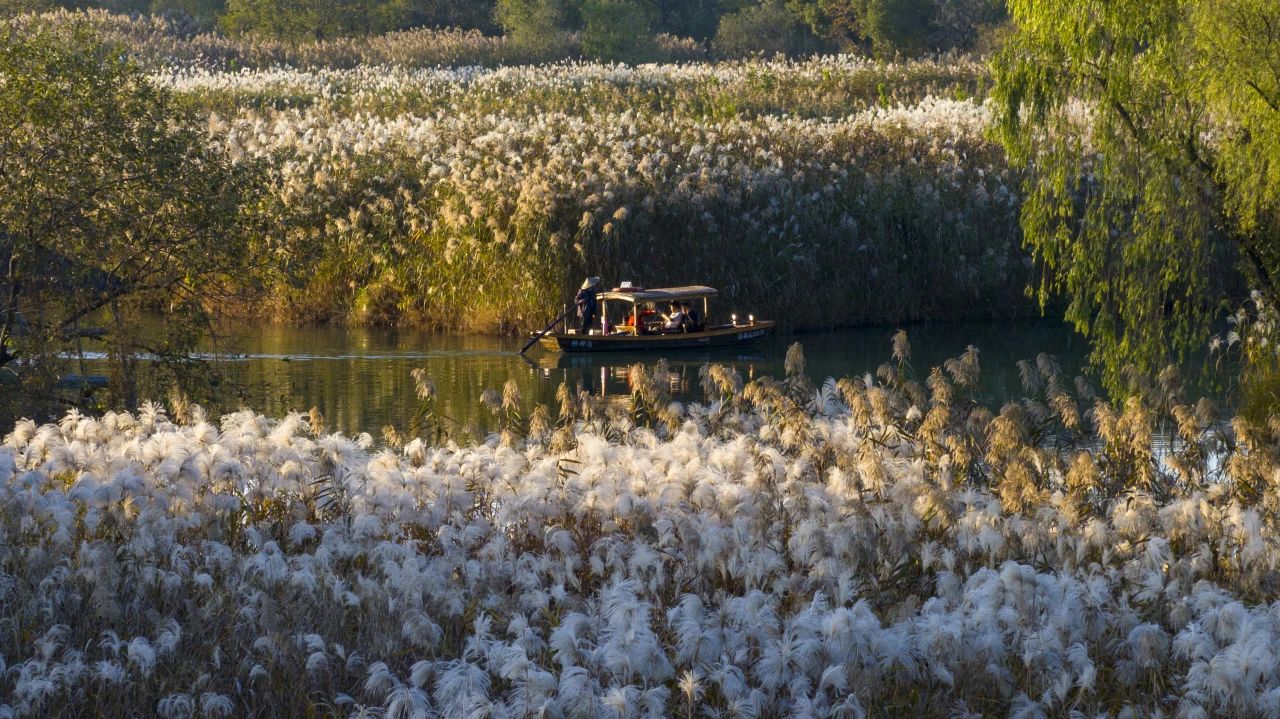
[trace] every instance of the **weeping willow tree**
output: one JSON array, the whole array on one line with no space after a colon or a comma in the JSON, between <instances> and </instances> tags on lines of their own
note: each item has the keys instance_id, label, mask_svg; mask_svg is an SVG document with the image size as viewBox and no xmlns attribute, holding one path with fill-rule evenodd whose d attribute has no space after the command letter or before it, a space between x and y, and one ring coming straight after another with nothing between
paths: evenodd
<instances>
[{"instance_id":1,"label":"weeping willow tree","mask_svg":"<svg viewBox=\"0 0 1280 719\"><path fill-rule=\"evenodd\" d=\"M1122 368L1130 363L1148 372L1206 345L1216 318L1252 288L1274 305L1280 261L1280 4L1265 0L1009 0L1015 31L993 62L998 133L1014 164L1027 168L1022 216L1025 239L1042 270L1038 294L1042 303L1060 292L1068 299L1067 318L1093 341L1095 361L1111 386L1119 384Z\"/></svg>"}]
</instances>

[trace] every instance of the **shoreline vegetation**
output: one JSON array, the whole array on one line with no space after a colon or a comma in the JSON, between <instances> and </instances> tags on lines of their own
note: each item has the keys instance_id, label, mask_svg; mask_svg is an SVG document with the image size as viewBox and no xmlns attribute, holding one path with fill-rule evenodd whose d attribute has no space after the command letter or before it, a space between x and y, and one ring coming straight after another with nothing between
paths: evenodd
<instances>
[{"instance_id":1,"label":"shoreline vegetation","mask_svg":"<svg viewBox=\"0 0 1280 719\"><path fill-rule=\"evenodd\" d=\"M384 37L301 44L317 53L310 60L256 49L296 44L221 38L246 58L233 63L209 47L214 37L179 38L159 19L133 19L95 12L41 15L42 22L88 22L139 59L152 83L170 93L176 109L207 132L213 149L260 170L251 252L265 264L243 309L281 321L381 324L470 333L519 334L557 315L583 275L655 285L705 282L721 289L724 302L772 317L791 330L1033 315L1038 309L1023 290L1035 277L1018 228L1019 177L1008 169L1001 147L988 138L987 70L979 61L959 56L897 62L847 56L638 65L578 61L486 68L465 53L428 59L412 48L482 41L423 29ZM381 50L343 50L351 43ZM280 68L280 60L312 69Z\"/></svg>"},{"instance_id":2,"label":"shoreline vegetation","mask_svg":"<svg viewBox=\"0 0 1280 719\"><path fill-rule=\"evenodd\" d=\"M214 420L183 400L90 418L73 410L56 424L19 423L0 446L0 597L15 641L0 656L0 712L16 716L84 712L113 717L144 708L161 716L228 716L264 710L302 715L305 706L359 716L549 715L554 716L994 715L1268 715L1277 710L1279 626L1268 602L1277 587L1274 475L1280 468L1277 426L1217 418L1212 402L1187 399L1175 371L1150 380L1131 374L1132 395L1122 408L1096 400L1087 383L1062 376L1049 356L1022 365L1026 397L993 412L978 403L979 354L972 349L921 376L912 371L906 336L899 335L892 359L873 375L810 384L798 344L788 352L785 377L747 381L721 365L702 369L705 402L678 406L665 395L664 367L633 367L630 405L606 404L563 387L558 408L539 406L526 416L512 386L484 396L501 429L481 443L456 445L434 415L435 391L428 376L415 376L422 405L414 426L373 438L329 433L319 413L271 419L246 410ZM1170 427L1177 441L1157 453L1151 435Z\"/></svg>"}]
</instances>

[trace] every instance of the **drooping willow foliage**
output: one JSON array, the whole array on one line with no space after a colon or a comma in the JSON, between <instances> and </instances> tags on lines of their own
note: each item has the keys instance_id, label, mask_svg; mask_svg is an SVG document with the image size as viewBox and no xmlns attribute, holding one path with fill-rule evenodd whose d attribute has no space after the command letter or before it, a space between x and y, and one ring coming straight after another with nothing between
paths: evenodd
<instances>
[{"instance_id":1,"label":"drooping willow foliage","mask_svg":"<svg viewBox=\"0 0 1280 719\"><path fill-rule=\"evenodd\" d=\"M1118 384L1122 366L1135 361L1149 371L1168 359L1205 346L1212 321L1247 297L1246 286L1260 292L1274 306L1280 266L1280 185L1273 167L1280 152L1280 7L1266 0L1181 0L1047 3L1017 0L1009 4L1016 30L993 64L999 133L1014 165L1027 167L1022 220L1027 241L1044 270L1041 298L1060 291L1071 299L1067 317L1089 335L1112 386Z\"/></svg>"}]
</instances>

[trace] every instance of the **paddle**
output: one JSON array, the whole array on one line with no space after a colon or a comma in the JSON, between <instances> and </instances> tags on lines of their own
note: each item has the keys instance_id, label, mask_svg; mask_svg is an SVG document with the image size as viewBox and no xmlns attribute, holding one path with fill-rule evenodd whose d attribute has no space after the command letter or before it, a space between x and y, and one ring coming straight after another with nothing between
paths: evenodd
<instances>
[{"instance_id":1,"label":"paddle","mask_svg":"<svg viewBox=\"0 0 1280 719\"><path fill-rule=\"evenodd\" d=\"M566 311L546 325L542 330L537 333L518 351L521 356L533 345L537 342L558 323L565 319L575 309L571 308Z\"/></svg>"}]
</instances>

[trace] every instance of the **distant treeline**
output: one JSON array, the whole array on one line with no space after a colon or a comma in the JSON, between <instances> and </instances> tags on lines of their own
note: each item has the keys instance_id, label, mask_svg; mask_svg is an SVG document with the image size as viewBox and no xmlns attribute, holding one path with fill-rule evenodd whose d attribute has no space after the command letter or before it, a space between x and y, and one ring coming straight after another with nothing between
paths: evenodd
<instances>
[{"instance_id":1,"label":"distant treeline","mask_svg":"<svg viewBox=\"0 0 1280 719\"><path fill-rule=\"evenodd\" d=\"M639 61L662 58L663 38L684 38L720 56L845 51L873 52L881 56L912 55L935 51L983 49L1007 17L1003 0L0 0L0 16L56 9L102 9L122 14L161 16L180 32L190 35L209 33L298 42L364 36L422 27L453 28L503 36L539 56L579 54L598 59Z\"/></svg>"}]
</instances>

